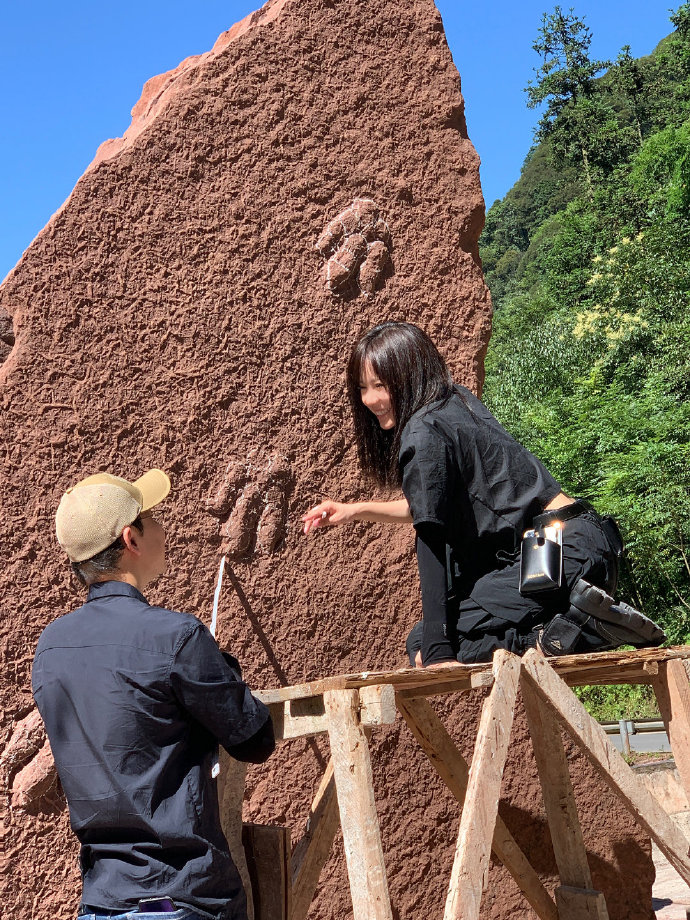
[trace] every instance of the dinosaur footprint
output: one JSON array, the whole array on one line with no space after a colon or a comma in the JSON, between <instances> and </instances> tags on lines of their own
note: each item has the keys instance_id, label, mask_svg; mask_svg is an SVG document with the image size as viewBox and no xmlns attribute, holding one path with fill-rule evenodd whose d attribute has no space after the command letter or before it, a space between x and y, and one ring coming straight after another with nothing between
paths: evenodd
<instances>
[{"instance_id":1,"label":"dinosaur footprint","mask_svg":"<svg viewBox=\"0 0 690 920\"><path fill-rule=\"evenodd\" d=\"M356 287L367 297L371 297L390 260L391 235L387 224L380 216L378 207L372 199L355 199L351 205L329 222L316 244L316 249L328 260L322 274L327 291L343 297Z\"/></svg>"},{"instance_id":2,"label":"dinosaur footprint","mask_svg":"<svg viewBox=\"0 0 690 920\"><path fill-rule=\"evenodd\" d=\"M287 513L287 501L293 478L290 468L285 458L274 456L262 457L253 452L246 460L229 462L218 478L206 503L207 512L221 520L220 533L222 540L222 552L230 558L243 558L255 553L272 554L285 536Z\"/></svg>"}]
</instances>

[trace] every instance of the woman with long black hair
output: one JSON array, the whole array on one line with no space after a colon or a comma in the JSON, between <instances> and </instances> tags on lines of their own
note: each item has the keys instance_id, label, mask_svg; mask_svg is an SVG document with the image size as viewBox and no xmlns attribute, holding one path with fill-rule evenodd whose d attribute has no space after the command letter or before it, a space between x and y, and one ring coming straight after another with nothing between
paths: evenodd
<instances>
[{"instance_id":1,"label":"woman with long black hair","mask_svg":"<svg viewBox=\"0 0 690 920\"><path fill-rule=\"evenodd\" d=\"M367 332L353 348L347 367L347 385L354 423L359 460L366 477L384 486L401 486L404 498L395 501L321 502L303 517L305 533L322 526L358 521L414 523L424 619L410 632L407 648L411 663L424 666L450 661L473 662L489 661L498 647L520 654L538 644L543 627L557 614L568 612L571 587L581 578L613 594L617 580L617 533L588 504L569 497L540 461L508 434L472 392L454 384L439 350L422 330L410 323L386 322ZM562 527L562 586L537 594L522 594L520 588L520 542L536 517L546 527L556 518ZM583 628L575 651L592 651L603 644L598 634Z\"/></svg>"}]
</instances>

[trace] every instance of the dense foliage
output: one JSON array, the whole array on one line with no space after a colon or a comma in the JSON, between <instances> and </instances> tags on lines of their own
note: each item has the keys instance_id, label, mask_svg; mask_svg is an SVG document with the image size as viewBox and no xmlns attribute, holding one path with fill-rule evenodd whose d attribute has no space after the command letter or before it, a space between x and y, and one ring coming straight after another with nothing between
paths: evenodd
<instances>
[{"instance_id":1,"label":"dense foliage","mask_svg":"<svg viewBox=\"0 0 690 920\"><path fill-rule=\"evenodd\" d=\"M602 62L586 62L590 35L576 16L545 15L536 48L544 58L535 83L528 87L530 102L543 101L546 110L536 134L542 140L527 156L519 183L490 209L480 249L495 308L494 331L487 359L486 402L509 430L546 462L568 492L592 499L600 510L616 516L629 547L620 593L664 626L672 644L690 641L690 254L690 2L670 17L675 30L648 58L634 60L626 46L602 78L593 79ZM571 72L575 42L580 89ZM569 46L570 60L560 51Z\"/></svg>"}]
</instances>

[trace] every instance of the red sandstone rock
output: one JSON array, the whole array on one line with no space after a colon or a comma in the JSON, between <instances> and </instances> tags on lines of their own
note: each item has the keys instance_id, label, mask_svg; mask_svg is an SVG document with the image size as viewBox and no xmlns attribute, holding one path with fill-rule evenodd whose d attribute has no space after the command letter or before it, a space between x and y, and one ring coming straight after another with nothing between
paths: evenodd
<instances>
[{"instance_id":1,"label":"red sandstone rock","mask_svg":"<svg viewBox=\"0 0 690 920\"><path fill-rule=\"evenodd\" d=\"M169 533L170 570L149 599L187 610L209 622L218 558L225 538L233 552L219 610L218 641L236 653L254 687L300 682L331 673L398 666L406 634L420 613L411 531L364 525L301 536L300 515L321 496L357 497L361 490L344 391L344 361L357 335L383 319L408 319L421 325L438 341L458 380L479 389L490 326L490 300L480 272L477 243L484 216L476 153L467 137L459 81L433 0L275 0L221 36L213 49L148 82L125 137L104 144L65 205L42 231L0 289L0 318L11 316L12 330L1 328L0 405L5 615L0 622L0 749L7 749L16 718L30 709L30 662L43 626L81 598L53 535L53 516L61 494L74 480L103 468L134 477L153 465L169 469L175 488L164 513ZM374 732L374 772L391 892L400 916L413 919L441 913L452 859L459 810L400 724ZM46 920L74 913L79 893L76 847L64 812L48 797L37 814L7 811L0 896L8 916ZM580 758L574 776L596 883L604 886L612 920L648 919L652 873L645 842ZM323 289L323 257L314 246L328 223L360 199L373 199L390 232L381 240L393 259L383 276L366 277L343 298ZM267 768L250 769L246 819L289 823L298 836L325 757L322 743L287 742ZM523 720L518 719L503 789L514 816L512 829L551 886L556 877ZM324 874L312 917L341 919L351 912L340 843ZM504 869L493 866L482 917L527 917L530 912ZM476 695L442 705L449 725L467 755L479 700ZM46 751L25 765L19 791L38 795ZM279 476L270 458L284 458Z\"/></svg>"},{"instance_id":2,"label":"red sandstone rock","mask_svg":"<svg viewBox=\"0 0 690 920\"><path fill-rule=\"evenodd\" d=\"M7 788L14 773L18 772L22 766L35 756L46 741L46 732L38 711L34 709L26 716L17 722L13 730L10 738L0 757L0 783Z\"/></svg>"},{"instance_id":3,"label":"red sandstone rock","mask_svg":"<svg viewBox=\"0 0 690 920\"><path fill-rule=\"evenodd\" d=\"M367 297L372 295L390 260L389 246L391 242L389 226L379 215L378 205L371 199L356 199L351 205L329 222L316 244L316 249L328 260L322 274L327 292L340 296L361 292Z\"/></svg>"},{"instance_id":4,"label":"red sandstone rock","mask_svg":"<svg viewBox=\"0 0 690 920\"><path fill-rule=\"evenodd\" d=\"M56 786L57 776L49 742L45 742L36 755L16 776L12 784L11 797L11 804L13 808L26 809L46 796Z\"/></svg>"}]
</instances>

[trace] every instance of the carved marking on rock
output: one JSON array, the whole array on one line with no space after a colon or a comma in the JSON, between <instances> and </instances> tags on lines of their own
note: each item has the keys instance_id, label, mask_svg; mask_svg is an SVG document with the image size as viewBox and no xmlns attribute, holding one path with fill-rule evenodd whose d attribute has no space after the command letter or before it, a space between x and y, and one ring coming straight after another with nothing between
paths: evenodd
<instances>
[{"instance_id":1,"label":"carved marking on rock","mask_svg":"<svg viewBox=\"0 0 690 920\"><path fill-rule=\"evenodd\" d=\"M287 513L287 499L293 479L292 473L286 458L275 456L265 458L253 454L247 460L229 462L215 482L206 504L207 512L221 520L220 533L222 540L222 552L231 559L243 558L255 553L266 554L274 552L285 536Z\"/></svg>"},{"instance_id":2,"label":"carved marking on rock","mask_svg":"<svg viewBox=\"0 0 690 920\"><path fill-rule=\"evenodd\" d=\"M15 334L12 319L6 311L0 307L0 364L4 363L13 349L15 342Z\"/></svg>"},{"instance_id":3,"label":"carved marking on rock","mask_svg":"<svg viewBox=\"0 0 690 920\"><path fill-rule=\"evenodd\" d=\"M0 758L0 774L2 778L2 786L10 792L12 808L26 809L46 797L56 787L57 773L43 723L37 710L33 710L17 723L7 745Z\"/></svg>"},{"instance_id":4,"label":"carved marking on rock","mask_svg":"<svg viewBox=\"0 0 690 920\"><path fill-rule=\"evenodd\" d=\"M327 261L322 276L327 291L337 296L344 296L357 289L366 297L371 297L390 262L391 235L387 223L380 215L378 207L373 199L354 199L352 204L330 221L316 243L316 248Z\"/></svg>"}]
</instances>

